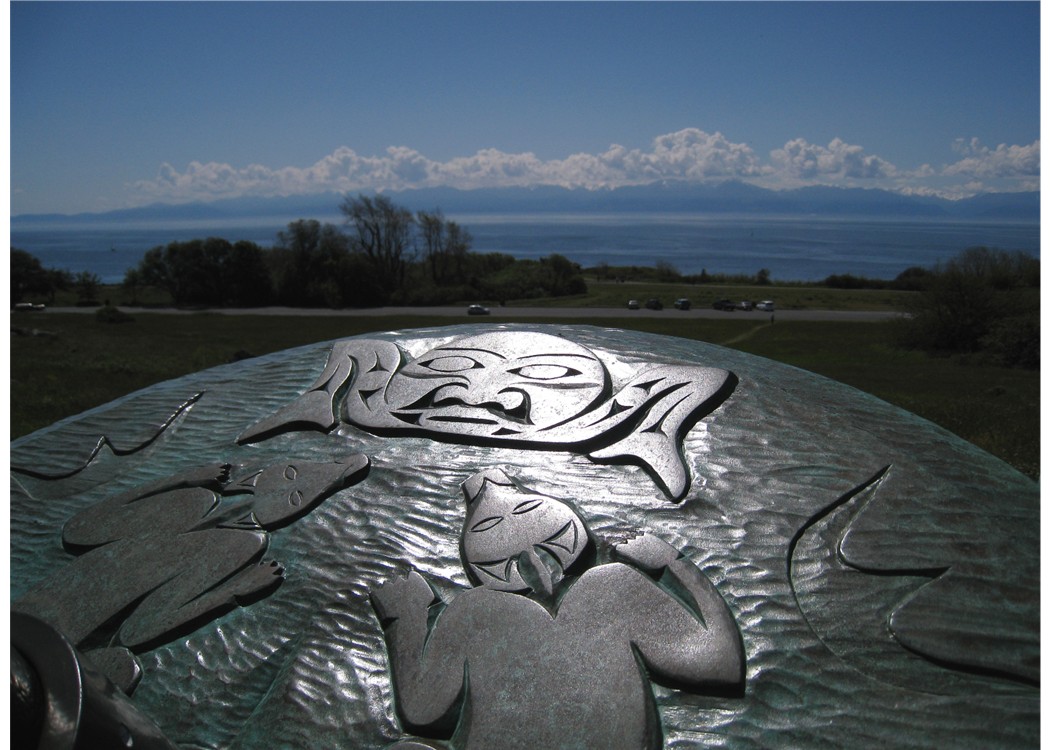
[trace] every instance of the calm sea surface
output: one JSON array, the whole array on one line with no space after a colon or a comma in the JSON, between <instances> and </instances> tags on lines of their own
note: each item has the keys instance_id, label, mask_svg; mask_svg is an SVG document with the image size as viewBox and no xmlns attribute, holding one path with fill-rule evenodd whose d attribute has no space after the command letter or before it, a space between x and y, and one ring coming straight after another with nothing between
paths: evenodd
<instances>
[{"instance_id":1,"label":"calm sea surface","mask_svg":"<svg viewBox=\"0 0 1050 750\"><path fill-rule=\"evenodd\" d=\"M775 280L820 280L837 273L891 279L910 266L930 266L974 245L1026 251L1038 257L1040 229L1038 222L1000 222L795 218L682 214L590 215L538 214L520 215L448 215L470 231L476 252L503 252L524 260L559 253L586 267L605 262L614 265L653 265L664 260L684 273L752 274L765 267ZM233 241L248 240L266 247L275 244L277 234L292 219L278 217L234 222L98 225L11 228L11 246L31 252L47 267L96 273L107 283L118 283L150 247L213 235ZM341 225L340 217L317 217Z\"/></svg>"}]
</instances>

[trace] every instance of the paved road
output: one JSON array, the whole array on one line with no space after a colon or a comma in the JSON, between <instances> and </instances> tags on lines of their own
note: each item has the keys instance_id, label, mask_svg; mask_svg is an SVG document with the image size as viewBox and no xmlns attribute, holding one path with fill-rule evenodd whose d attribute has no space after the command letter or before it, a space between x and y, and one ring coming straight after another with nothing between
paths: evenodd
<instances>
[{"instance_id":1,"label":"paved road","mask_svg":"<svg viewBox=\"0 0 1050 750\"><path fill-rule=\"evenodd\" d=\"M613 318L638 318L739 319L761 322L770 319L769 312L745 311L726 312L700 308L683 311L671 308L659 311L616 308L556 308L494 307L488 316L468 316L463 307L389 307L339 310L308 308L266 307L262 308L217 308L205 312L229 315L343 316L357 317L408 316L455 318L477 322L515 317L544 318L577 318L581 320ZM880 311L784 310L777 310L774 317L778 321L833 321L876 322L899 318L901 313ZM119 307L126 313L193 314L205 311L168 308L149 308ZM94 313L96 308L58 307L49 309L43 313ZM19 319L34 317L40 313L20 313L15 317Z\"/></svg>"}]
</instances>

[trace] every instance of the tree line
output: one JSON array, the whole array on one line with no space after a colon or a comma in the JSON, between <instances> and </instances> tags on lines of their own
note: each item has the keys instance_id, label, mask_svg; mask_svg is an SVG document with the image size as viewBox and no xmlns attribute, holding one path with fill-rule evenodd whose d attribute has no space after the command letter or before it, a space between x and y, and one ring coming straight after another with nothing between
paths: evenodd
<instances>
[{"instance_id":1,"label":"tree line","mask_svg":"<svg viewBox=\"0 0 1050 750\"><path fill-rule=\"evenodd\" d=\"M287 225L272 248L263 248L254 243L213 238L174 242L148 250L138 265L126 273L124 285L131 297L144 285L168 291L175 305L246 307L281 305L301 307L366 307L388 305L433 305L475 300L505 300L587 293L580 266L557 254L536 260L517 260L503 253L473 253L471 234L456 222L446 219L440 210L410 212L386 196L346 196L339 208L346 220L344 227L303 218Z\"/></svg>"},{"instance_id":2,"label":"tree line","mask_svg":"<svg viewBox=\"0 0 1050 750\"><path fill-rule=\"evenodd\" d=\"M35 256L23 250L11 247L10 270L10 283L11 303L15 304L30 299L38 300L43 299L49 304L53 303L57 292L74 290L80 303L91 305L97 304L98 293L102 286L101 278L96 274L85 271L74 274L66 270L45 268Z\"/></svg>"},{"instance_id":3,"label":"tree line","mask_svg":"<svg viewBox=\"0 0 1050 750\"><path fill-rule=\"evenodd\" d=\"M154 247L124 276L124 291L134 305L139 291L147 286L163 289L178 306L247 307L274 305L339 308L390 305L437 305L476 301L499 301L584 294L588 291L579 265L556 253L538 260L517 260L503 253L473 253L470 232L436 210L413 213L393 203L387 196L347 196L339 207L346 219L344 227L302 218L287 225L271 249L251 242L206 238ZM829 277L822 283L828 287L914 290L897 334L900 345L933 353L983 359L1007 366L1038 368L1040 333L1040 261L1024 252L975 247L931 268L912 267L887 282L844 274ZM31 254L11 248L11 301L42 298L53 304L56 290L75 290L80 304L96 304L102 281L96 275L47 269ZM769 270L732 277L714 274L684 275L663 261L652 268L599 266L588 271L605 280L631 278L670 282L771 284Z\"/></svg>"}]
</instances>

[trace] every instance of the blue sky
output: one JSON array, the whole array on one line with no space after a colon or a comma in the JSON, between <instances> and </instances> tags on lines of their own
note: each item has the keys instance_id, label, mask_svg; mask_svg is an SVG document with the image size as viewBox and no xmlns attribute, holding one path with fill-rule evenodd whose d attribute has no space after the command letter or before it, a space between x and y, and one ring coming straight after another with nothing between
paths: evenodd
<instances>
[{"instance_id":1,"label":"blue sky","mask_svg":"<svg viewBox=\"0 0 1050 750\"><path fill-rule=\"evenodd\" d=\"M596 189L663 179L740 180L778 189L818 183L960 197L982 192L1039 188L1040 6L1034 3L254 3L78 3L12 2L10 18L11 213L100 211L155 202L205 201L235 196L370 190L439 185L470 187L547 184Z\"/></svg>"}]
</instances>

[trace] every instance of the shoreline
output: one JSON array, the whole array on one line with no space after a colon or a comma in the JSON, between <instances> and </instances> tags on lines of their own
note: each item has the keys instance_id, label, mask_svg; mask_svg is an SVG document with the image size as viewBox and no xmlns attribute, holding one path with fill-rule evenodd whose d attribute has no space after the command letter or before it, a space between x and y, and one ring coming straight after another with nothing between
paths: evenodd
<instances>
[{"instance_id":1,"label":"shoreline","mask_svg":"<svg viewBox=\"0 0 1050 750\"><path fill-rule=\"evenodd\" d=\"M472 252L480 254L502 253L523 261L557 253L586 269L600 266L653 268L659 261L669 263L684 275L700 274L747 275L768 267L772 279L781 283L818 283L829 275L844 274L889 281L912 265L926 267L975 245L1023 250L1039 257L1039 221L937 221L915 222L903 217L794 217L789 221L774 216L672 215L638 221L630 215L614 215L616 222L599 216L544 214L541 221L525 222L506 216L491 217L506 221L477 221L477 217L464 216L461 223L473 236ZM206 220L174 225L163 222L142 227L123 225L12 227L10 244L33 254L46 266L95 273L106 283L120 284L127 270L136 266L148 249L175 241L187 241L212 236L253 242L264 248L274 245L276 234L286 228L280 217L263 226L210 225ZM446 216L460 222L453 211Z\"/></svg>"}]
</instances>

